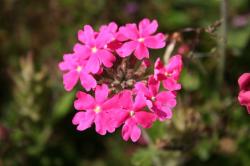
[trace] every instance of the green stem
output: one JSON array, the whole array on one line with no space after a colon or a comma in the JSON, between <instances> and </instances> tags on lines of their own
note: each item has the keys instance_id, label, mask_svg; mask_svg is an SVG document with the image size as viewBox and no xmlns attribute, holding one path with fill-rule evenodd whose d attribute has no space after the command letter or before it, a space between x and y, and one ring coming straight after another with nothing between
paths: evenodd
<instances>
[{"instance_id":1,"label":"green stem","mask_svg":"<svg viewBox=\"0 0 250 166\"><path fill-rule=\"evenodd\" d=\"M221 0L221 14L222 20L221 31L222 41L220 40L218 41L219 49L219 54L218 69L218 77L217 79L219 88L221 87L224 79L224 74L226 59L226 55L227 37L227 16L228 0Z\"/></svg>"}]
</instances>

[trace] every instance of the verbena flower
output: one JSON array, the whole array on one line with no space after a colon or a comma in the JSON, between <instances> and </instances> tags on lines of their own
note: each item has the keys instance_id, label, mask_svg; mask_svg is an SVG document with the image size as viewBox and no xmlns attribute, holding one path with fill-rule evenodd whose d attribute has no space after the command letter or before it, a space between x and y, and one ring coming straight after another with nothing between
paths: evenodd
<instances>
[{"instance_id":1,"label":"verbena flower","mask_svg":"<svg viewBox=\"0 0 250 166\"><path fill-rule=\"evenodd\" d=\"M181 55L176 55L172 57L169 60L168 64L165 67L164 65L160 60L160 58L157 59L155 63L154 74L155 79L159 81L162 81L164 88L166 88L168 90L172 91L181 89L181 84L180 84L177 82L179 78L182 68L182 60Z\"/></svg>"},{"instance_id":2,"label":"verbena flower","mask_svg":"<svg viewBox=\"0 0 250 166\"><path fill-rule=\"evenodd\" d=\"M127 24L119 29L120 38L117 40L126 41L118 50L117 48L117 53L122 57L126 57L132 54L133 52L137 59L141 60L144 58L149 58L149 53L148 48L155 49L163 48L165 45L165 38L164 34L160 33L153 35L156 31L158 27L158 24L156 20L153 20L151 23L149 19L143 19L139 24L138 28L137 25L133 23L129 24Z\"/></svg>"},{"instance_id":3,"label":"verbena flower","mask_svg":"<svg viewBox=\"0 0 250 166\"><path fill-rule=\"evenodd\" d=\"M74 102L75 109L80 111L75 114L75 115L72 121L73 125L78 125L76 130L82 131L90 127L93 123L95 124L96 132L102 135L105 135L107 131L110 132L114 132L116 127L116 122L112 114L113 111L119 111L118 99L115 95L112 99L108 99L109 90L107 85L103 84L104 85L98 86L96 87L95 92L95 98L88 94L80 91L76 94L78 99Z\"/></svg>"},{"instance_id":4,"label":"verbena flower","mask_svg":"<svg viewBox=\"0 0 250 166\"><path fill-rule=\"evenodd\" d=\"M78 91L76 95L74 106L77 111L72 120L78 131L83 131L89 128L94 124L96 132L102 135L114 132L117 128L122 127L122 138L126 141L130 139L135 142L141 137L141 128L149 128L157 120L161 121L171 119L172 115L172 110L176 104L176 90L182 89L178 81L182 67L182 60L181 55L176 55L169 59L169 63L165 67L158 57L155 63L150 60L148 48L155 49L163 48L165 45L165 36L161 33L155 34L158 24L156 20L143 19L138 26L134 23L123 26L119 28L116 23L112 22L106 25L102 25L96 33L90 25L85 25L83 29L78 32L78 38L79 42L74 45L72 53L63 55L63 61L59 63L59 68L63 73L63 79L64 87L67 91L71 91L75 86L79 79L84 91ZM159 89L162 82L164 90ZM150 72L149 68L153 68L154 72ZM134 53L135 56L126 57ZM92 95L94 91L94 98Z\"/></svg>"},{"instance_id":5,"label":"verbena flower","mask_svg":"<svg viewBox=\"0 0 250 166\"><path fill-rule=\"evenodd\" d=\"M64 71L63 78L64 87L67 91L71 91L78 81L80 79L81 84L88 92L91 88L95 88L97 84L96 81L92 75L88 73L86 69L85 68L87 61L77 54L65 54L63 58L65 60L59 63L59 65L60 70Z\"/></svg>"},{"instance_id":6,"label":"verbena flower","mask_svg":"<svg viewBox=\"0 0 250 166\"><path fill-rule=\"evenodd\" d=\"M122 128L122 135L123 139L127 141L129 138L134 142L135 142L140 138L141 134L141 130L139 127L147 128L151 127L152 123L156 120L156 117L154 113L148 112L145 109L146 103L146 99L143 95L142 93L137 93L137 94L134 100L133 99L133 95L132 97L133 92L129 90L125 90L121 92L120 100L120 104L122 108L121 111L121 115L123 115L119 117L124 124Z\"/></svg>"},{"instance_id":7,"label":"verbena flower","mask_svg":"<svg viewBox=\"0 0 250 166\"><path fill-rule=\"evenodd\" d=\"M84 45L79 46L78 50L83 54L88 56L89 57L86 64L86 70L87 70L93 73L97 73L100 69L102 64L103 65L108 68L112 67L113 64L116 58L115 57L110 51L110 50L106 48L107 44L111 42L113 39L113 35L110 31L109 28L103 28L99 33L94 31L92 27L89 25L85 25L83 30L78 31L78 37L79 41L83 43Z\"/></svg>"},{"instance_id":8,"label":"verbena flower","mask_svg":"<svg viewBox=\"0 0 250 166\"><path fill-rule=\"evenodd\" d=\"M159 92L159 90L160 82L154 79L153 76L151 76L148 81L148 86L141 82L135 84L135 89L138 93L139 92L143 93L146 98L146 101L148 108L156 114L159 120L164 121L162 120L170 119L172 116L172 108L175 107L176 103L175 94L170 91L163 91Z\"/></svg>"}]
</instances>

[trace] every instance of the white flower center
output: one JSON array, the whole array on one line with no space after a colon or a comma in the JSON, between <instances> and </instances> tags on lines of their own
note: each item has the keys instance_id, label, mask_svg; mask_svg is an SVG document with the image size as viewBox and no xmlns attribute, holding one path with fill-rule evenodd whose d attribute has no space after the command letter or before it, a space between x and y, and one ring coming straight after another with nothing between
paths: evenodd
<instances>
[{"instance_id":1,"label":"white flower center","mask_svg":"<svg viewBox=\"0 0 250 166\"><path fill-rule=\"evenodd\" d=\"M93 52L91 53L96 53L97 52L97 48L95 47L96 46L92 47L91 51Z\"/></svg>"},{"instance_id":2,"label":"white flower center","mask_svg":"<svg viewBox=\"0 0 250 166\"><path fill-rule=\"evenodd\" d=\"M99 113L101 111L101 107L100 106L96 106L94 110L95 113Z\"/></svg>"},{"instance_id":3,"label":"white flower center","mask_svg":"<svg viewBox=\"0 0 250 166\"><path fill-rule=\"evenodd\" d=\"M154 101L157 99L153 96L152 98L151 96L151 100Z\"/></svg>"},{"instance_id":4,"label":"white flower center","mask_svg":"<svg viewBox=\"0 0 250 166\"><path fill-rule=\"evenodd\" d=\"M77 66L76 70L78 73L81 72L82 68L81 66Z\"/></svg>"},{"instance_id":5,"label":"white flower center","mask_svg":"<svg viewBox=\"0 0 250 166\"><path fill-rule=\"evenodd\" d=\"M139 37L138 42L144 42L145 39L144 38L140 38Z\"/></svg>"},{"instance_id":6,"label":"white flower center","mask_svg":"<svg viewBox=\"0 0 250 166\"><path fill-rule=\"evenodd\" d=\"M131 117L134 116L135 112L133 110L129 112L129 113Z\"/></svg>"},{"instance_id":7,"label":"white flower center","mask_svg":"<svg viewBox=\"0 0 250 166\"><path fill-rule=\"evenodd\" d=\"M163 74L167 77L171 77L173 75L171 74L167 72L166 72Z\"/></svg>"}]
</instances>

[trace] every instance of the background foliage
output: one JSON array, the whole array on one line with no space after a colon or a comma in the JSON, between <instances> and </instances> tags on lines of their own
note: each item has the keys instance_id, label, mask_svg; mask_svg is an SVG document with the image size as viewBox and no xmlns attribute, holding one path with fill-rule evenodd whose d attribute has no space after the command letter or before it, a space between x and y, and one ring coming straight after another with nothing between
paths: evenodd
<instances>
[{"instance_id":1,"label":"background foliage","mask_svg":"<svg viewBox=\"0 0 250 166\"><path fill-rule=\"evenodd\" d=\"M237 99L238 88L237 79L241 73L250 71L249 63L250 37L250 2L246 0L229 0L228 11L228 42L226 50L226 65L222 84L218 84L216 80L222 35L219 27L215 32L204 32L198 33L198 28L206 28L210 26L216 21L221 19L220 0L139 0L135 1L125 0L21 0L0 0L0 79L1 87L0 104L0 165L84 165L88 166L127 165L145 166L150 165L231 165L249 165L250 141L250 119L245 109L238 104ZM93 128L82 133L77 131L71 123L71 119L75 111L73 107L74 92L68 94L64 91L60 72L58 71L57 64L62 58L63 53L70 52L73 45L76 41L76 33L85 24L90 24L96 27L111 21L115 21L119 24L138 21L145 17L159 20L160 31L170 34L177 32L181 37L179 44L187 43L190 48L191 52L184 57L185 68L182 74L181 81L183 89L178 96L178 105L174 110L174 115L173 119L163 123L156 123L148 132L150 137L135 144L121 140L119 131L112 135L100 136L95 133ZM160 51L155 51L152 57L163 56L164 50Z\"/></svg>"}]
</instances>

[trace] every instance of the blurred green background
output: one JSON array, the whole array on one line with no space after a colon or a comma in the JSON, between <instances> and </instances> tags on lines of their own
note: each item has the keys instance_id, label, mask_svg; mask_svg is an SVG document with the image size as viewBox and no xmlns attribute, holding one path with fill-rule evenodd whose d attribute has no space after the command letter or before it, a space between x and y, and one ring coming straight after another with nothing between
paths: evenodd
<instances>
[{"instance_id":1,"label":"blurred green background","mask_svg":"<svg viewBox=\"0 0 250 166\"><path fill-rule=\"evenodd\" d=\"M0 166L25 165L52 165L113 166L119 165L124 166L134 165L138 166L165 165L171 166L180 165L241 165L248 166L250 162L250 118L245 109L238 104L237 99L238 88L237 79L241 73L250 71L250 0L228 0L228 13L226 59L223 81L219 84L217 83L218 67L220 63L222 34L219 26L212 31L209 30L217 20L221 20L221 0L139 0L135 1L125 0L0 0L0 85L1 90L0 101ZM159 20L159 31L169 34L179 32L180 38L179 45L186 44L190 47L190 52L184 56L184 68L181 79L183 88L178 95L178 104L174 111L173 119L163 123L155 123L153 127L148 130L152 142L149 146L142 140L137 143L125 142L120 138L120 129L114 134L103 136L97 135L92 128L84 132L78 132L70 122L75 112L73 105L75 91L68 93L63 89L62 76L57 66L58 62L62 60L63 54L71 51L76 39L77 31L86 24L90 24L97 28L102 24L114 21L121 25L130 22L136 22L146 17ZM164 50L152 51L154 57L163 56ZM157 159L160 163L155 162Z\"/></svg>"}]
</instances>

